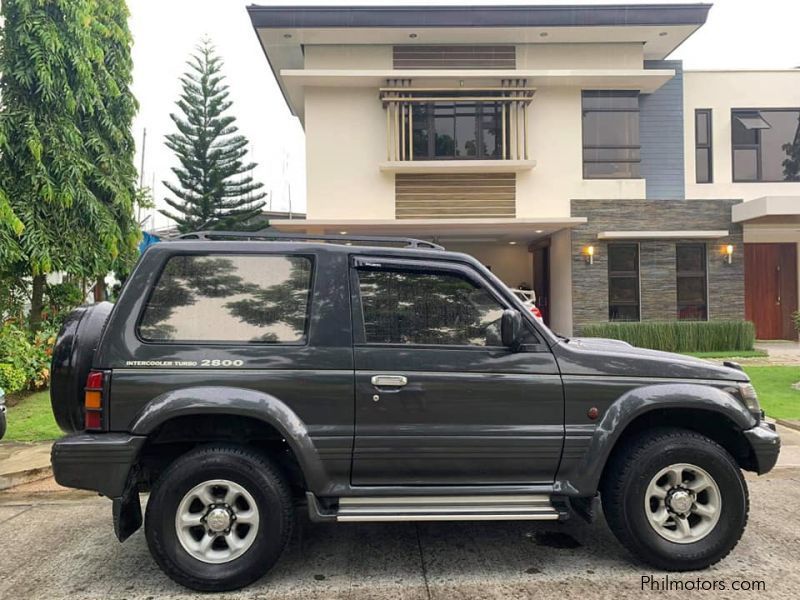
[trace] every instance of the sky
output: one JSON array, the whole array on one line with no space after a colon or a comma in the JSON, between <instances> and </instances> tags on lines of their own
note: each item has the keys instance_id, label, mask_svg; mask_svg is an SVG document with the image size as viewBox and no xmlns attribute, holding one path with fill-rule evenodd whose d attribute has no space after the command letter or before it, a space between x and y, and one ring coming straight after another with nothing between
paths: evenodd
<instances>
[{"instance_id":1,"label":"sky","mask_svg":"<svg viewBox=\"0 0 800 600\"><path fill-rule=\"evenodd\" d=\"M259 164L252 173L268 193L268 207L274 210L305 211L305 168L303 131L298 121L289 112L260 47L245 8L249 4L276 4L267 0L128 0L131 17L129 23L133 36L134 90L141 107L133 126L137 144L137 168L141 165L143 146L145 150L143 177L144 184L153 188L157 206L164 207L163 197L168 193L161 180L175 180L170 169L177 164L171 152L164 144L164 136L175 130L170 117L180 92L179 78L185 70L185 62L203 36L209 36L225 63L224 70L239 130L250 140L250 159ZM706 24L669 57L684 60L684 69L775 69L800 67L800 46L797 29L800 18L800 0L717 0L713 5ZM637 4L623 0L557 0L517 2L513 0L462 2L439 1L435 4L551 4ZM333 1L319 0L292 2L285 0L279 4L306 5L415 5L432 3L415 1L369 2L355 0ZM167 227L171 221L154 211L144 227L148 229ZM674 3L655 0L641 0L637 3L664 4ZM143 134L146 129L146 141L143 145Z\"/></svg>"}]
</instances>

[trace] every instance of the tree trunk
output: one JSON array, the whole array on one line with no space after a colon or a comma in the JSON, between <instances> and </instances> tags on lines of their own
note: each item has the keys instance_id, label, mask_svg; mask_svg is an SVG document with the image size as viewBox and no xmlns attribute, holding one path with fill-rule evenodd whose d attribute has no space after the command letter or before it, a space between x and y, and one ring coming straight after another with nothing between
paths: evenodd
<instances>
[{"instance_id":1,"label":"tree trunk","mask_svg":"<svg viewBox=\"0 0 800 600\"><path fill-rule=\"evenodd\" d=\"M106 296L105 281L103 277L99 277L96 281L94 289L94 302L100 302L106 300Z\"/></svg>"},{"instance_id":2,"label":"tree trunk","mask_svg":"<svg viewBox=\"0 0 800 600\"><path fill-rule=\"evenodd\" d=\"M42 320L42 314L44 302L44 291L46 280L46 275L34 275L32 285L31 307L29 317L29 325L31 332L35 333L40 329Z\"/></svg>"}]
</instances>

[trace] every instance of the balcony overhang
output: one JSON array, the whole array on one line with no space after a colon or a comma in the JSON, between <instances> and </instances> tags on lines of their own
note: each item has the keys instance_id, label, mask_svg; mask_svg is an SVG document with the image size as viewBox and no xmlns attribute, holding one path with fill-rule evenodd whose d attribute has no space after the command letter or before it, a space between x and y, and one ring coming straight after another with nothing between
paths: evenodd
<instances>
[{"instance_id":1,"label":"balcony overhang","mask_svg":"<svg viewBox=\"0 0 800 600\"><path fill-rule=\"evenodd\" d=\"M670 69L452 69L427 70L405 69L401 70L347 69L282 69L280 76L287 99L293 114L303 119L304 91L306 87L339 87L380 88L386 85L386 80L410 80L414 83L407 90L412 91L416 87L460 90L465 82L475 86L499 85L502 80L525 79L529 88L561 86L594 89L637 90L645 94L653 93L675 76L675 71Z\"/></svg>"},{"instance_id":2,"label":"balcony overhang","mask_svg":"<svg viewBox=\"0 0 800 600\"><path fill-rule=\"evenodd\" d=\"M269 225L279 232L311 234L352 234L401 236L443 241L452 241L468 239L477 242L504 242L513 241L528 242L547 237L560 230L584 224L588 221L583 217L562 217L556 218L521 219L400 219L384 219L368 220L348 219L272 220Z\"/></svg>"},{"instance_id":3,"label":"balcony overhang","mask_svg":"<svg viewBox=\"0 0 800 600\"><path fill-rule=\"evenodd\" d=\"M800 223L800 196L764 196L732 206L732 221L736 223L768 225L783 225Z\"/></svg>"},{"instance_id":4,"label":"balcony overhang","mask_svg":"<svg viewBox=\"0 0 800 600\"><path fill-rule=\"evenodd\" d=\"M390 173L410 173L415 174L438 173L514 173L532 170L537 162L533 160L408 160L404 161L386 161L379 164L380 171Z\"/></svg>"}]
</instances>

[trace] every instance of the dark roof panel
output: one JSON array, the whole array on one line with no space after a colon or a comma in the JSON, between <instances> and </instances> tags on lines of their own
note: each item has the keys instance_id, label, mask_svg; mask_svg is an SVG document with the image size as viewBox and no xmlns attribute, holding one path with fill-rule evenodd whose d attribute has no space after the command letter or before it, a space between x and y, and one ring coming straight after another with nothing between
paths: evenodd
<instances>
[{"instance_id":1,"label":"dark roof panel","mask_svg":"<svg viewBox=\"0 0 800 600\"><path fill-rule=\"evenodd\" d=\"M339 28L420 27L554 27L680 25L702 25L706 20L711 4L656 4L614 5L506 6L265 6L252 5L247 8L255 28Z\"/></svg>"}]
</instances>

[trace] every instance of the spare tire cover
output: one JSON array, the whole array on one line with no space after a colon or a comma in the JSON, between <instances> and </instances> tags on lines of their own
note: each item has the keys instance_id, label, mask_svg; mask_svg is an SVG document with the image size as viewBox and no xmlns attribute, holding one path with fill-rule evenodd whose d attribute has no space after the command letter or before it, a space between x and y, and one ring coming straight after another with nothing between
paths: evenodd
<instances>
[{"instance_id":1,"label":"spare tire cover","mask_svg":"<svg viewBox=\"0 0 800 600\"><path fill-rule=\"evenodd\" d=\"M108 301L95 304L82 306L70 313L63 323L53 350L51 366L51 385L50 392L52 409L57 423L62 430L68 433L84 430L84 387L105 324L113 307Z\"/></svg>"}]
</instances>

